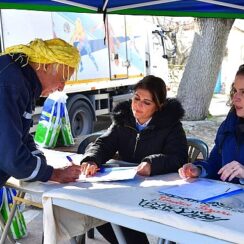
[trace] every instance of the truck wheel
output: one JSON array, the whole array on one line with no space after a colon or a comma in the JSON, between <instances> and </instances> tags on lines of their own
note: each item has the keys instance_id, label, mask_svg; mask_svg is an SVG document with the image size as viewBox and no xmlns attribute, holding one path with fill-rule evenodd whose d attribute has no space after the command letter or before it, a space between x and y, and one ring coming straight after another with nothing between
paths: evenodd
<instances>
[{"instance_id":1,"label":"truck wheel","mask_svg":"<svg viewBox=\"0 0 244 244\"><path fill-rule=\"evenodd\" d=\"M85 102L81 100L77 100L79 101L74 102L69 110L69 115L71 127L71 131L74 138L79 137L79 136L89 134L93 132L93 128L94 124L93 119L93 115L91 110L88 104Z\"/></svg>"}]
</instances>

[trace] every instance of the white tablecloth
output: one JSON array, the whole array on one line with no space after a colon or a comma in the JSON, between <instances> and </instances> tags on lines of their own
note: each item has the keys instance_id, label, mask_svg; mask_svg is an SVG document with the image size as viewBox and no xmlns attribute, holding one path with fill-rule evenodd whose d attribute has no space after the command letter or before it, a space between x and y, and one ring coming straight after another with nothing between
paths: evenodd
<instances>
[{"instance_id":1,"label":"white tablecloth","mask_svg":"<svg viewBox=\"0 0 244 244\"><path fill-rule=\"evenodd\" d=\"M104 209L113 212L121 213L124 215L156 222L164 224L184 230L193 232L236 243L243 243L244 237L244 225L242 224L244 217L244 200L243 196L237 196L223 200L228 206L218 203L212 203L204 204L194 200L181 198L174 196L159 194L158 190L165 186L176 185L179 179L177 174L162 175L164 176L151 177L144 179L138 178L133 181L102 183L96 184L78 183L50 191L44 194L43 202L44 204L44 226L45 244L56 244L57 239L51 238L55 232L58 238L67 238L84 232L93 225L95 226L101 224L97 220L72 211L65 212L64 208L70 208L64 205L61 212L60 207L52 205L52 199L66 199L71 201L96 207L98 209Z\"/></svg>"}]
</instances>

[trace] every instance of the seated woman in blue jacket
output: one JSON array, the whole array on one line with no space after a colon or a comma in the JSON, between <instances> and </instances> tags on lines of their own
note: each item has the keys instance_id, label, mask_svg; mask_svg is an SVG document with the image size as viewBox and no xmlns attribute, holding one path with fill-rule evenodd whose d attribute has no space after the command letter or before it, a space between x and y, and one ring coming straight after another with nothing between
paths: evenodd
<instances>
[{"instance_id":1,"label":"seated woman in blue jacket","mask_svg":"<svg viewBox=\"0 0 244 244\"><path fill-rule=\"evenodd\" d=\"M105 134L98 138L92 146L86 151L85 156L82 162L83 173L87 175L94 175L99 167L113 157L117 153L120 160L133 163L137 165L137 174L144 176L149 176L177 172L182 165L187 162L188 153L187 152L187 140L180 119L184 116L184 111L179 101L175 99L166 99L167 92L165 82L160 78L151 75L145 77L135 85L132 101L123 102L117 105L113 111L112 124ZM145 234L122 227L122 230L126 239L127 243L149 243ZM102 226L97 228L102 232L106 227ZM117 242L108 238L111 243L117 243ZM111 236L112 230L107 232Z\"/></svg>"},{"instance_id":2,"label":"seated woman in blue jacket","mask_svg":"<svg viewBox=\"0 0 244 244\"><path fill-rule=\"evenodd\" d=\"M183 178L206 177L219 180L225 181L229 181L233 183L244 183L244 65L241 65L237 71L230 95L231 103L231 108L226 118L221 125L218 130L215 141L215 145L211 152L208 161L197 161L192 164L187 164L183 165L183 167L179 169L179 175Z\"/></svg>"}]
</instances>

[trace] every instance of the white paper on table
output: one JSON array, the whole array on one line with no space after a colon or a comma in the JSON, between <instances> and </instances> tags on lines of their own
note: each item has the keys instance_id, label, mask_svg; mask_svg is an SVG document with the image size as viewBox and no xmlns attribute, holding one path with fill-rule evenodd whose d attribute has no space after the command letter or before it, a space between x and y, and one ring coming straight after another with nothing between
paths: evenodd
<instances>
[{"instance_id":1,"label":"white paper on table","mask_svg":"<svg viewBox=\"0 0 244 244\"><path fill-rule=\"evenodd\" d=\"M66 157L67 156L71 157L72 161L73 159L74 164L80 165L80 163L83 157L83 154L78 154L71 152L67 152L57 151L49 149L41 148L41 150L44 154L46 158L47 162L47 164L53 166L54 168L58 168L63 167L70 165L70 163Z\"/></svg>"},{"instance_id":2,"label":"white paper on table","mask_svg":"<svg viewBox=\"0 0 244 244\"><path fill-rule=\"evenodd\" d=\"M132 179L135 177L136 173L137 172L136 167L113 167L109 168L104 168L104 172L97 172L95 176L89 177L84 176L86 175L80 175L80 178L76 181L85 182L91 182L112 181L127 180ZM72 159L75 164L80 165L81 160L83 159L84 155L70 152L65 152L57 151L49 149L41 148L46 158L48 165L50 165L56 168L64 167L70 165L70 163L66 157L67 156L68 156ZM118 164L122 162L129 164L127 162L115 160L110 160L111 163L116 163Z\"/></svg>"},{"instance_id":3,"label":"white paper on table","mask_svg":"<svg viewBox=\"0 0 244 244\"><path fill-rule=\"evenodd\" d=\"M161 193L166 193L186 198L189 198L202 201L202 200L217 196L222 195L228 192L230 193L241 188L234 184L216 181L202 178L201 179L197 179L191 182L184 181L184 183L180 185L164 188L162 188L158 191Z\"/></svg>"},{"instance_id":4,"label":"white paper on table","mask_svg":"<svg viewBox=\"0 0 244 244\"><path fill-rule=\"evenodd\" d=\"M95 176L87 177L84 175L80 175L79 180L77 181L86 182L92 182L111 181L116 181L133 179L135 176L137 172L137 167L112 167L110 168L106 168L105 167L104 172L97 172Z\"/></svg>"}]
</instances>

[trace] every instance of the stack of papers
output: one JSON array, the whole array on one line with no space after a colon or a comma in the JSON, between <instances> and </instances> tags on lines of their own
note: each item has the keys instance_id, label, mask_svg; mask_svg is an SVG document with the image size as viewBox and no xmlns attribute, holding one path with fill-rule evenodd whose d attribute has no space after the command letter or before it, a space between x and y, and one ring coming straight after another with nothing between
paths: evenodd
<instances>
[{"instance_id":1,"label":"stack of papers","mask_svg":"<svg viewBox=\"0 0 244 244\"><path fill-rule=\"evenodd\" d=\"M197 179L192 182L183 181L183 184L166 188L163 188L158 191L161 193L166 193L178 196L185 198L189 198L197 200L204 202L208 202L225 197L227 197L231 196L235 194L243 193L244 189L235 184L228 183L206 179Z\"/></svg>"}]
</instances>

